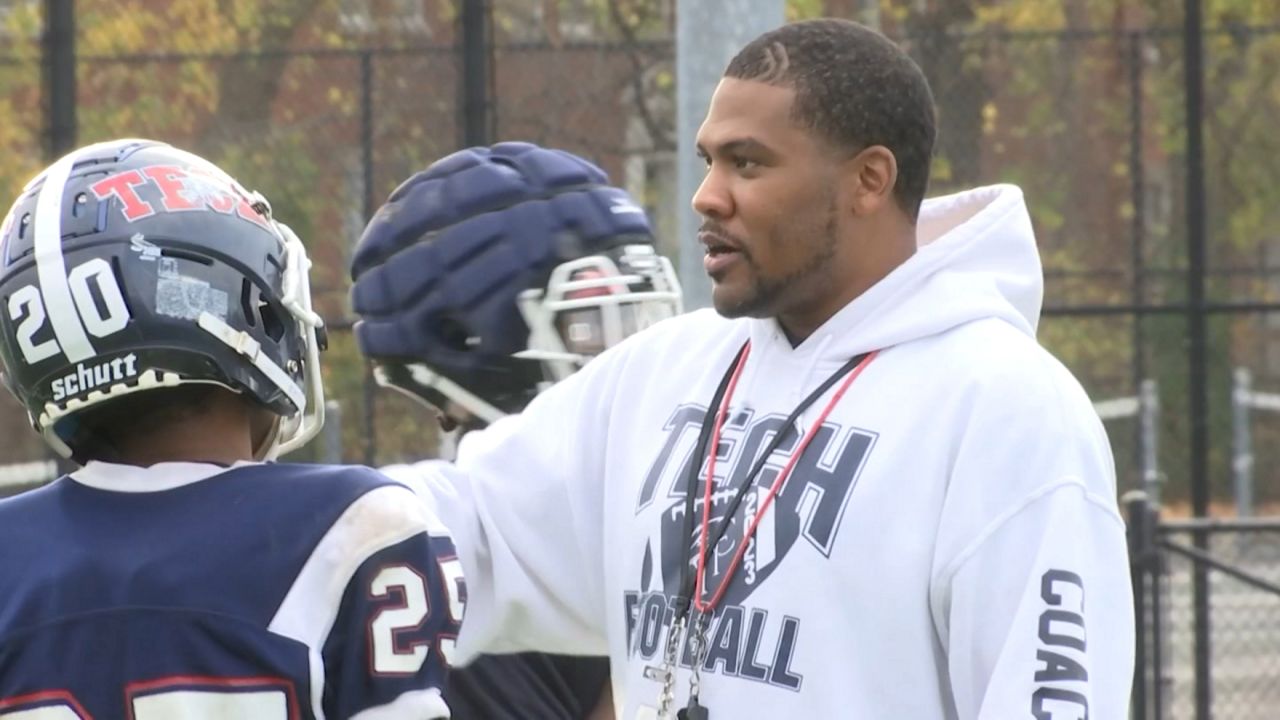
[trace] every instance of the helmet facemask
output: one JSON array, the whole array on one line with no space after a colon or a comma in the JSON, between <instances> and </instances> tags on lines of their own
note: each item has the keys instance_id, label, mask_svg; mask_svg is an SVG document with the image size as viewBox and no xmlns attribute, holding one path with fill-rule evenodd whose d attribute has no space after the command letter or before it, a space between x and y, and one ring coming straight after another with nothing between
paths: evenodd
<instances>
[{"instance_id":1,"label":"helmet facemask","mask_svg":"<svg viewBox=\"0 0 1280 720\"><path fill-rule=\"evenodd\" d=\"M559 382L582 367L588 360L656 322L680 314L682 307L680 285L670 261L655 252L650 244L623 245L615 254L591 256L563 263L553 269L545 289L528 289L519 297L519 308L530 330L529 349L516 353L515 357L543 362L549 382Z\"/></svg>"}]
</instances>

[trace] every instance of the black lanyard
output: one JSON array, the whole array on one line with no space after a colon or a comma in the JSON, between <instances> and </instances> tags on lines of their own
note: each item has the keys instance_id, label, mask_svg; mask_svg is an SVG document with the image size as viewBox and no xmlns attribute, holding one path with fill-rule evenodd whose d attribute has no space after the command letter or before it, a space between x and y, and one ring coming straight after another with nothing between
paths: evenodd
<instances>
[{"instance_id":1,"label":"black lanyard","mask_svg":"<svg viewBox=\"0 0 1280 720\"><path fill-rule=\"evenodd\" d=\"M711 540L701 549L703 565L708 561L711 553L723 537L747 492L752 486L769 458L788 435L794 431L795 424L799 416L831 388L834 384L860 364L871 353L863 353L848 361L798 404L766 447L736 493ZM749 340L740 349L724 374L704 415L698 440L687 476L686 484L684 540L692 544L695 498L698 494L700 470L707 457L707 446L722 402L731 380L748 349ZM681 569L680 593L678 597L673 625L687 616L693 600L695 573L690 570L691 565L696 567L699 563L683 563ZM720 582L730 582L732 577L725 577Z\"/></svg>"}]
</instances>

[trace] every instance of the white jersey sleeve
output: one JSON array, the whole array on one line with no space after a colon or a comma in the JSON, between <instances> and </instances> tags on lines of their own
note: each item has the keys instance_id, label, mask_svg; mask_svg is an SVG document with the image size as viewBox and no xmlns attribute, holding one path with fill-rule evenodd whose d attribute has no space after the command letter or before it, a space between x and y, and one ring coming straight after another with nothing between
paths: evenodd
<instances>
[{"instance_id":1,"label":"white jersey sleeve","mask_svg":"<svg viewBox=\"0 0 1280 720\"><path fill-rule=\"evenodd\" d=\"M602 527L603 446L612 398L613 378L624 357L614 350L592 361L587 367L538 396L522 414L506 417L483 430L469 433L460 442L457 463L430 462L388 471L391 476L415 487L454 535L468 586L467 614L458 645L459 661L465 663L481 652L496 653L531 649L568 654L607 655L604 622Z\"/></svg>"},{"instance_id":2,"label":"white jersey sleeve","mask_svg":"<svg viewBox=\"0 0 1280 720\"><path fill-rule=\"evenodd\" d=\"M1134 617L1123 522L1116 510L1114 468L1105 434L1082 392L1041 394L1034 389L1024 397L1002 392L979 404L961 441L940 530L932 603L935 622L944 649L957 717L963 720L992 720L1019 717L1053 720L1125 717L1133 677Z\"/></svg>"}]
</instances>

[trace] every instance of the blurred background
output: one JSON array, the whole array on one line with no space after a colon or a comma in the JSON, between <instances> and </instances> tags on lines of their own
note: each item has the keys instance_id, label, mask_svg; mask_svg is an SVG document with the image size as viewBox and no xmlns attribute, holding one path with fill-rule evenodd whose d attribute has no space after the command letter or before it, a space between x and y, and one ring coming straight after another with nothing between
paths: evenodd
<instances>
[{"instance_id":1,"label":"blurred background","mask_svg":"<svg viewBox=\"0 0 1280 720\"><path fill-rule=\"evenodd\" d=\"M6 208L29 178L58 156L80 144L124 136L157 138L205 156L266 197L310 247L315 298L331 329L324 370L333 419L325 436L294 458L382 464L431 456L440 442L433 416L394 393L377 390L351 339L347 261L365 221L402 179L458 148L501 140L528 140L592 157L648 208L666 254L678 261L694 240L680 230L689 199L679 180L682 147L678 79L698 70L718 76L728 58L698 50L700 40L759 17L845 16L878 27L905 46L929 76L939 108L940 134L931 195L1002 181L1021 185L1032 211L1047 277L1040 339L1080 377L1107 422L1122 492L1140 489L1161 503L1161 518L1254 518L1251 531L1208 534L1203 525L1167 526L1156 542L1180 533L1263 583L1250 582L1174 553L1139 557L1134 573L1157 603L1144 622L1141 717L1275 718L1280 697L1280 586L1280 538L1259 519L1280 514L1280 4L1270 0L684 0L475 0L0 0L0 200ZM0 396L0 494L52 478L56 467L16 404ZM687 261L680 271L697 303L703 272Z\"/></svg>"}]
</instances>

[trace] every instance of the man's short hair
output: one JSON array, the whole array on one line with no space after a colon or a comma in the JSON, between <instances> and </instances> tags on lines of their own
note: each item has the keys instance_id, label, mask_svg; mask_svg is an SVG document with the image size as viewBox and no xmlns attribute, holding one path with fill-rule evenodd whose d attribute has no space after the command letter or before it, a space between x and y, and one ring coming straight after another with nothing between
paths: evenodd
<instances>
[{"instance_id":1,"label":"man's short hair","mask_svg":"<svg viewBox=\"0 0 1280 720\"><path fill-rule=\"evenodd\" d=\"M896 158L899 174L893 191L899 206L914 220L927 189L936 132L936 120L932 94L922 70L903 50L879 32L849 20L818 19L789 24L763 34L744 47L731 61L723 76L794 88L796 93L792 116L803 126L813 130L836 147L854 153L876 144L888 148Z\"/></svg>"}]
</instances>

